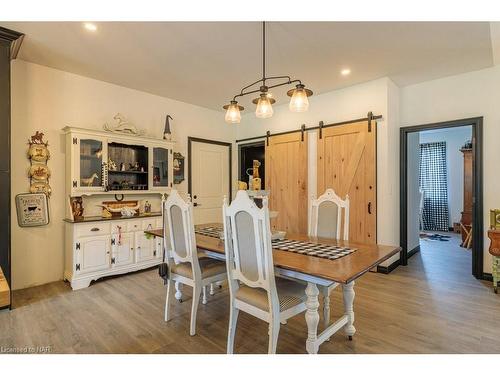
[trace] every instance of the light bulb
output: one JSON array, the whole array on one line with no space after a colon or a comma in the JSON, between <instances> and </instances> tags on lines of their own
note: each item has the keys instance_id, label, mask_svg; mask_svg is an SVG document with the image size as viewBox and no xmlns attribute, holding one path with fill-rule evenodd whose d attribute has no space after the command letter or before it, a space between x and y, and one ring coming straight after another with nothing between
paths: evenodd
<instances>
[{"instance_id":1,"label":"light bulb","mask_svg":"<svg viewBox=\"0 0 500 375\"><path fill-rule=\"evenodd\" d=\"M272 116L273 114L273 110L271 102L266 93L261 93L260 98L258 99L256 111L256 117L261 118L268 118Z\"/></svg>"},{"instance_id":2,"label":"light bulb","mask_svg":"<svg viewBox=\"0 0 500 375\"><path fill-rule=\"evenodd\" d=\"M297 87L293 92L289 105L289 109L294 112L304 112L308 110L309 104L307 94L303 86L297 85Z\"/></svg>"},{"instance_id":3,"label":"light bulb","mask_svg":"<svg viewBox=\"0 0 500 375\"><path fill-rule=\"evenodd\" d=\"M84 24L84 28L89 31L93 32L97 31L97 26L95 24L91 23L87 23L89 22L85 23Z\"/></svg>"},{"instance_id":4,"label":"light bulb","mask_svg":"<svg viewBox=\"0 0 500 375\"><path fill-rule=\"evenodd\" d=\"M227 106L227 110L225 116L225 121L232 124L236 123L240 123L241 119L241 116L240 109L236 101L231 101L231 105Z\"/></svg>"}]
</instances>

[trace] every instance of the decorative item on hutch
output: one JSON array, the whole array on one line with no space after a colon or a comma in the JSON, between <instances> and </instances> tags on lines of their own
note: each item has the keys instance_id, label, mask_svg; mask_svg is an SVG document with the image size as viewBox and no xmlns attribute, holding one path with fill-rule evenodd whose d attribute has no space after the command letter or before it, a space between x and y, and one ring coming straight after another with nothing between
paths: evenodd
<instances>
[{"instance_id":1,"label":"decorative item on hutch","mask_svg":"<svg viewBox=\"0 0 500 375\"><path fill-rule=\"evenodd\" d=\"M50 170L46 164L50 157L50 153L48 149L48 142L44 142L43 139L44 134L42 132L36 131L35 135L31 136L28 142L29 146L28 152L28 156L31 166L28 173L30 180L30 193L45 193L49 198L51 194L51 188L49 184Z\"/></svg>"},{"instance_id":2,"label":"decorative item on hutch","mask_svg":"<svg viewBox=\"0 0 500 375\"><path fill-rule=\"evenodd\" d=\"M163 135L163 139L170 141L172 140L171 128L169 120L173 120L173 118L168 114L167 114L165 122L165 126Z\"/></svg>"},{"instance_id":3,"label":"decorative item on hutch","mask_svg":"<svg viewBox=\"0 0 500 375\"><path fill-rule=\"evenodd\" d=\"M144 135L144 131L139 129L134 125L127 120L123 114L117 113L113 118L117 122L116 126L110 126L107 122L103 126L104 130L109 132L125 134L129 135L140 136Z\"/></svg>"}]
</instances>

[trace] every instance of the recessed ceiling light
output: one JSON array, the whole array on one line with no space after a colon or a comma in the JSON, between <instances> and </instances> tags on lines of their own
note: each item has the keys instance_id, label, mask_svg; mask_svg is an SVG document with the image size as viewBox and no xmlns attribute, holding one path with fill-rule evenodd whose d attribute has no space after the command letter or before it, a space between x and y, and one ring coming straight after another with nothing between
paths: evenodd
<instances>
[{"instance_id":1,"label":"recessed ceiling light","mask_svg":"<svg viewBox=\"0 0 500 375\"><path fill-rule=\"evenodd\" d=\"M94 32L97 31L97 26L95 24L91 23L84 23L84 27L86 30Z\"/></svg>"},{"instance_id":2,"label":"recessed ceiling light","mask_svg":"<svg viewBox=\"0 0 500 375\"><path fill-rule=\"evenodd\" d=\"M346 69L342 69L341 72L342 75L345 76L349 75L351 72L352 71L348 68L344 68Z\"/></svg>"}]
</instances>

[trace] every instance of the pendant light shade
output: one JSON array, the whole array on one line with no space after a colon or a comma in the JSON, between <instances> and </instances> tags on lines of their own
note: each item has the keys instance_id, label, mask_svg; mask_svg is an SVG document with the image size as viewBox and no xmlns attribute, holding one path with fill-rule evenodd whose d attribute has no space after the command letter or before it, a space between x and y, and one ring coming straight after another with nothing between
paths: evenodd
<instances>
[{"instance_id":1,"label":"pendant light shade","mask_svg":"<svg viewBox=\"0 0 500 375\"><path fill-rule=\"evenodd\" d=\"M241 119L241 115L240 111L244 109L243 107L238 105L237 101L232 100L229 105L222 106L225 110L226 108L225 121L228 123L234 124L236 123L240 123Z\"/></svg>"},{"instance_id":2,"label":"pendant light shade","mask_svg":"<svg viewBox=\"0 0 500 375\"><path fill-rule=\"evenodd\" d=\"M269 98L267 94L265 93L261 93L260 97L257 99L256 117L261 118L268 118L272 116L273 112L272 103L275 103L274 99Z\"/></svg>"},{"instance_id":3,"label":"pendant light shade","mask_svg":"<svg viewBox=\"0 0 500 375\"><path fill-rule=\"evenodd\" d=\"M291 90L287 93L291 98L289 105L289 109L294 112L304 112L308 110L309 106L308 96L312 95L312 91L305 88L303 84L298 84L295 89Z\"/></svg>"}]
</instances>

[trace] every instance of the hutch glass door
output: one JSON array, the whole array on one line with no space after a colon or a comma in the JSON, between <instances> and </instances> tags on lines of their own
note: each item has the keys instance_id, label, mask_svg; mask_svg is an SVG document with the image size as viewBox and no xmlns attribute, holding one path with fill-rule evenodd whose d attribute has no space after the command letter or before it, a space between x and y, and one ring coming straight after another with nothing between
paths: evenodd
<instances>
[{"instance_id":1,"label":"hutch glass door","mask_svg":"<svg viewBox=\"0 0 500 375\"><path fill-rule=\"evenodd\" d=\"M98 140L90 139L80 139L80 187L84 188L97 187L102 186L102 174L103 152L103 142Z\"/></svg>"},{"instance_id":2,"label":"hutch glass door","mask_svg":"<svg viewBox=\"0 0 500 375\"><path fill-rule=\"evenodd\" d=\"M169 151L168 149L160 147L153 147L153 187L168 187L169 185L168 155Z\"/></svg>"}]
</instances>

